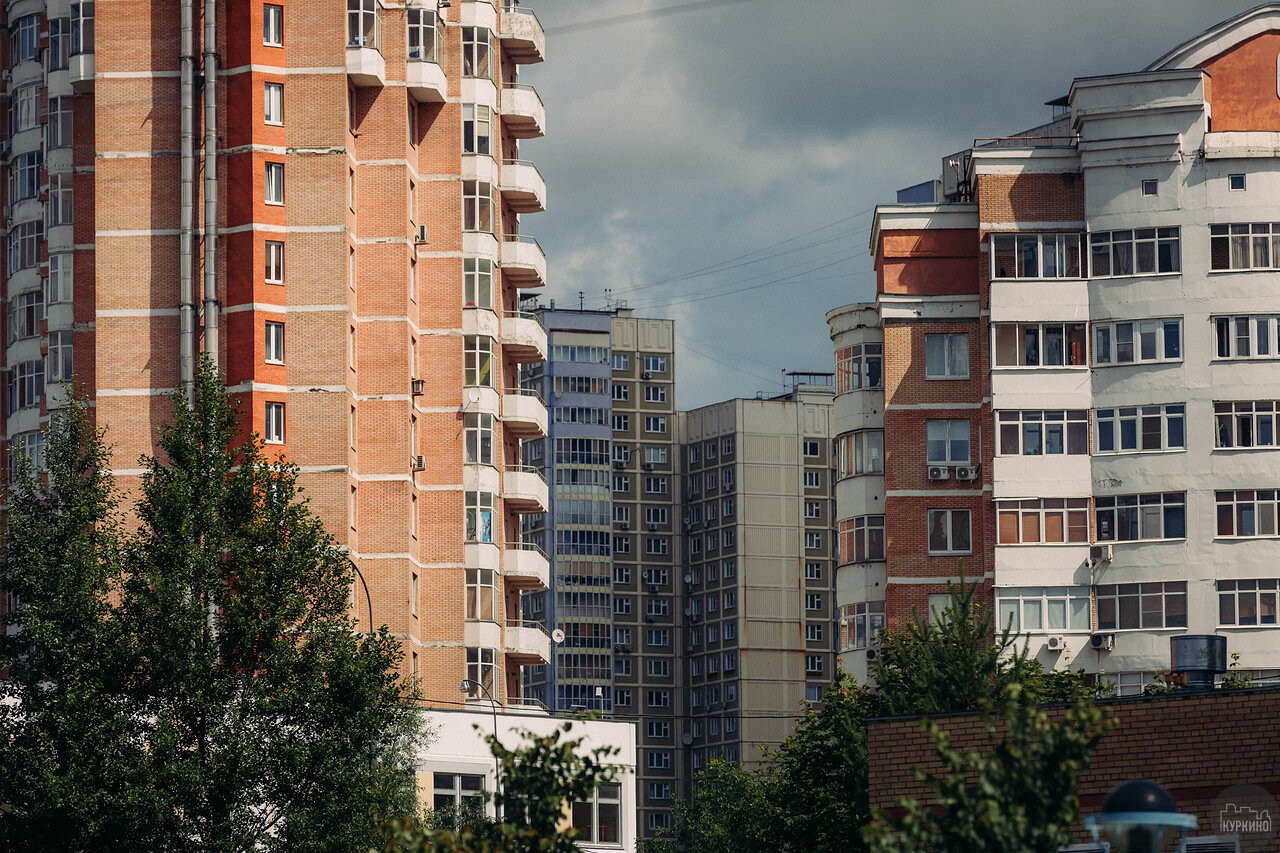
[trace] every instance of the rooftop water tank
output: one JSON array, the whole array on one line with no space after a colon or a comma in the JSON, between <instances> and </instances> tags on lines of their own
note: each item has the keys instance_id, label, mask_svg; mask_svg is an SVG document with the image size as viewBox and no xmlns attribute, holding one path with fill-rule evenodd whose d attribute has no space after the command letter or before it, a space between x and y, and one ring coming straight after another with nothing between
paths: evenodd
<instances>
[{"instance_id":1,"label":"rooftop water tank","mask_svg":"<svg viewBox=\"0 0 1280 853\"><path fill-rule=\"evenodd\" d=\"M1227 637L1219 635L1182 635L1171 637L1171 671L1185 675L1187 687L1194 689L1213 689L1215 676L1227 672Z\"/></svg>"}]
</instances>

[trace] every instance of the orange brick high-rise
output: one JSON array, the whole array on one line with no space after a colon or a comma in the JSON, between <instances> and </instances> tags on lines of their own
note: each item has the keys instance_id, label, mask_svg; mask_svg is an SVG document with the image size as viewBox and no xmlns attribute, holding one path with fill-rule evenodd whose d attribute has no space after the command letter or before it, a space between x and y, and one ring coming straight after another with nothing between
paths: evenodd
<instances>
[{"instance_id":1,"label":"orange brick high-rise","mask_svg":"<svg viewBox=\"0 0 1280 853\"><path fill-rule=\"evenodd\" d=\"M520 593L546 587L547 560L519 542L521 515L546 510L547 486L536 470L520 466L521 442L546 432L546 409L536 397L519 393L518 368L545 358L546 338L537 317L519 312L521 289L544 285L546 261L537 243L522 233L522 215L543 209L546 188L535 166L521 159L521 141L543 135L544 109L535 90L518 82L521 65L543 59L544 35L536 18L515 0L299 1L197 0L83 2L18 0L7 5L10 48L4 82L10 105L3 152L7 173L7 440L14 453L42 454L41 428L62 400L61 382L72 377L107 429L122 486L132 488L170 406L164 395L188 383L198 353L212 353L269 451L297 463L312 506L351 554L369 587L375 624L386 623L405 645L405 676L416 674L428 704L462 705L461 679L475 681L471 698L519 703L523 667L547 663L550 642L543 628L518 621ZM365 614L364 589L358 589L353 613Z\"/></svg>"}]
</instances>

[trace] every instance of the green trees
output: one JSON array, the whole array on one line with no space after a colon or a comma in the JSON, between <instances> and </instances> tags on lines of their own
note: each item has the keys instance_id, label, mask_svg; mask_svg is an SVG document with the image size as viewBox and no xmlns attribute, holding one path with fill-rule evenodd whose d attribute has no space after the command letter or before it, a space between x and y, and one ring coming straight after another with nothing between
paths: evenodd
<instances>
[{"instance_id":1,"label":"green trees","mask_svg":"<svg viewBox=\"0 0 1280 853\"><path fill-rule=\"evenodd\" d=\"M808 711L787 740L754 771L716 763L701 773L692 800L677 804L677 830L650 847L658 853L678 847L700 853L789 850L893 853L898 850L1038 850L1039 846L997 846L1002 838L1021 838L1035 820L1046 826L1042 835L1026 834L1026 840L1057 839L1074 817L1077 775L1100 736L1101 714L1091 703L1098 690L1073 673L1047 673L1024 653L1010 632L995 633L990 615L974 602L976 586L954 585L950 607L928 620L917 618L900 631L885 633L870 670L877 687L873 692L841 673L819 709ZM867 719L883 716L915 716L966 709L983 711L993 739L988 749L955 751L939 727L926 720L949 774L929 780L943 809L941 818L917 804L903 804L908 818L896 822L870 813L867 796ZM1039 702L1075 703L1061 723L1049 725ZM1053 782L1034 788L1028 780L1052 774ZM990 846L964 846L967 832ZM1007 821L993 814L997 806L1007 809ZM974 772L980 780L978 790L969 788Z\"/></svg>"},{"instance_id":2,"label":"green trees","mask_svg":"<svg viewBox=\"0 0 1280 853\"><path fill-rule=\"evenodd\" d=\"M0 848L54 850L354 850L374 842L383 819L414 811L409 759L420 724L395 673L401 651L386 631L358 635L346 611L352 578L350 563L299 498L295 468L267 460L256 440L236 445L238 415L213 368L201 367L194 407L175 395L175 419L160 435L161 458L146 459L136 532L124 532L121 500L106 470L104 436L93 431L82 405L56 418L48 437L48 476L20 472L10 489L9 526L0 586L20 597L22 609L7 620L18 628L0 643L0 667L9 671L0 721Z\"/></svg>"}]
</instances>

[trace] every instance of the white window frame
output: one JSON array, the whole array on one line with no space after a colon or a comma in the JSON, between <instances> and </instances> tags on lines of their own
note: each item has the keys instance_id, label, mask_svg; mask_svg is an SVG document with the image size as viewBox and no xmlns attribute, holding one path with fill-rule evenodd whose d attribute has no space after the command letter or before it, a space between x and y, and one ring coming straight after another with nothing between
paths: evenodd
<instances>
[{"instance_id":1,"label":"white window frame","mask_svg":"<svg viewBox=\"0 0 1280 853\"><path fill-rule=\"evenodd\" d=\"M266 320L264 324L264 362L270 364L283 365L285 361L285 325L283 321Z\"/></svg>"},{"instance_id":2,"label":"white window frame","mask_svg":"<svg viewBox=\"0 0 1280 853\"><path fill-rule=\"evenodd\" d=\"M1085 410L999 410L996 415L997 456L1089 455L1089 412Z\"/></svg>"},{"instance_id":3,"label":"white window frame","mask_svg":"<svg viewBox=\"0 0 1280 853\"><path fill-rule=\"evenodd\" d=\"M1280 358L1280 348L1277 344L1280 316L1263 314L1243 315L1215 315L1210 319L1214 324L1215 345L1214 360L1260 360Z\"/></svg>"},{"instance_id":4,"label":"white window frame","mask_svg":"<svg viewBox=\"0 0 1280 853\"><path fill-rule=\"evenodd\" d=\"M1215 492L1216 521L1215 538L1224 539L1254 539L1280 536L1278 521L1280 517L1280 494L1274 489L1220 490Z\"/></svg>"},{"instance_id":5,"label":"white window frame","mask_svg":"<svg viewBox=\"0 0 1280 853\"><path fill-rule=\"evenodd\" d=\"M972 538L971 513L969 509L948 508L927 510L927 522L926 531L929 555L937 555L972 554Z\"/></svg>"},{"instance_id":6,"label":"white window frame","mask_svg":"<svg viewBox=\"0 0 1280 853\"><path fill-rule=\"evenodd\" d=\"M264 124L275 126L284 126L284 83L275 81L265 81L263 93L264 113Z\"/></svg>"},{"instance_id":7,"label":"white window frame","mask_svg":"<svg viewBox=\"0 0 1280 853\"><path fill-rule=\"evenodd\" d=\"M1094 455L1115 455L1146 452L1186 451L1186 404L1171 404L1132 406L1094 410L1093 415L1095 426Z\"/></svg>"},{"instance_id":8,"label":"white window frame","mask_svg":"<svg viewBox=\"0 0 1280 853\"><path fill-rule=\"evenodd\" d=\"M968 380L970 373L970 348L969 335L965 333L925 333L925 378L929 380Z\"/></svg>"},{"instance_id":9,"label":"white window frame","mask_svg":"<svg viewBox=\"0 0 1280 853\"><path fill-rule=\"evenodd\" d=\"M1066 370L1087 368L1089 364L1087 323L1082 322L1017 322L992 324L991 356L993 369L1043 369ZM1003 360L1008 356L1011 347L1013 362ZM1073 349L1073 339L1078 345L1078 351Z\"/></svg>"},{"instance_id":10,"label":"white window frame","mask_svg":"<svg viewBox=\"0 0 1280 853\"><path fill-rule=\"evenodd\" d=\"M1215 401L1213 405L1215 418L1215 450L1269 448L1280 446L1280 438L1277 434L1277 417L1280 412L1280 401L1266 400L1262 401Z\"/></svg>"},{"instance_id":11,"label":"white window frame","mask_svg":"<svg viewBox=\"0 0 1280 853\"><path fill-rule=\"evenodd\" d=\"M74 288L74 255L69 252L49 254L49 270L46 299L47 304L56 304L69 303L73 300Z\"/></svg>"},{"instance_id":12,"label":"white window frame","mask_svg":"<svg viewBox=\"0 0 1280 853\"><path fill-rule=\"evenodd\" d=\"M1089 236L1090 274L1091 278L1127 277L1177 274L1181 271L1180 244L1180 228L1173 226L1091 232Z\"/></svg>"},{"instance_id":13,"label":"white window frame","mask_svg":"<svg viewBox=\"0 0 1280 853\"><path fill-rule=\"evenodd\" d=\"M1091 541L1089 525L1090 507L1088 498L1034 498L996 500L997 545L1087 544ZM1061 531L1061 538L1050 538L1050 525ZM1005 522L1012 523L1011 538L1005 537Z\"/></svg>"},{"instance_id":14,"label":"white window frame","mask_svg":"<svg viewBox=\"0 0 1280 853\"><path fill-rule=\"evenodd\" d=\"M1094 498L1094 535L1098 542L1114 542L1180 540L1186 539L1187 509L1185 492L1158 493L1100 496ZM1182 533L1172 536L1167 535L1171 526L1176 530L1180 527ZM1136 535L1121 537L1121 532L1133 532L1136 527ZM1121 531L1122 523L1126 529Z\"/></svg>"},{"instance_id":15,"label":"white window frame","mask_svg":"<svg viewBox=\"0 0 1280 853\"><path fill-rule=\"evenodd\" d=\"M645 402L652 403L665 403L667 399L667 389L665 385L645 385Z\"/></svg>"},{"instance_id":16,"label":"white window frame","mask_svg":"<svg viewBox=\"0 0 1280 853\"><path fill-rule=\"evenodd\" d=\"M1210 225L1210 270L1216 272L1231 272L1280 269L1280 223L1264 223L1223 223Z\"/></svg>"},{"instance_id":17,"label":"white window frame","mask_svg":"<svg viewBox=\"0 0 1280 853\"><path fill-rule=\"evenodd\" d=\"M1063 233L1038 233L992 234L990 240L990 276L992 280L1009 279L1083 279L1083 234L1076 232Z\"/></svg>"},{"instance_id":18,"label":"white window frame","mask_svg":"<svg viewBox=\"0 0 1280 853\"><path fill-rule=\"evenodd\" d=\"M1094 594L1097 609L1096 630L1106 632L1187 627L1188 598L1186 581L1151 582L1124 584L1100 584L1095 587ZM1160 607L1158 620L1148 621L1148 616L1154 615L1156 602ZM1126 623L1126 615L1137 618Z\"/></svg>"},{"instance_id":19,"label":"white window frame","mask_svg":"<svg viewBox=\"0 0 1280 853\"><path fill-rule=\"evenodd\" d=\"M284 444L286 435L286 415L285 402L269 401L264 404L264 432L263 441L268 444Z\"/></svg>"},{"instance_id":20,"label":"white window frame","mask_svg":"<svg viewBox=\"0 0 1280 853\"><path fill-rule=\"evenodd\" d=\"M664 416L658 416L650 415L645 417L645 432L655 434L665 434L667 431L667 418Z\"/></svg>"},{"instance_id":21,"label":"white window frame","mask_svg":"<svg viewBox=\"0 0 1280 853\"><path fill-rule=\"evenodd\" d=\"M276 4L265 4L263 12L263 45L274 47L283 47L283 28L284 6Z\"/></svg>"},{"instance_id":22,"label":"white window frame","mask_svg":"<svg viewBox=\"0 0 1280 853\"><path fill-rule=\"evenodd\" d=\"M970 423L969 419L926 419L926 456L929 464L954 465L967 465L970 460Z\"/></svg>"},{"instance_id":23,"label":"white window frame","mask_svg":"<svg viewBox=\"0 0 1280 853\"><path fill-rule=\"evenodd\" d=\"M284 183L285 171L285 165L281 162L269 161L264 164L264 204L281 207L285 202L285 187Z\"/></svg>"},{"instance_id":24,"label":"white window frame","mask_svg":"<svg viewBox=\"0 0 1280 853\"><path fill-rule=\"evenodd\" d=\"M997 621L996 630L1000 631L1008 627L1013 633L1088 633L1091 629L1091 589L1087 586L1064 586L1060 587L1005 587L995 589Z\"/></svg>"},{"instance_id":25,"label":"white window frame","mask_svg":"<svg viewBox=\"0 0 1280 853\"><path fill-rule=\"evenodd\" d=\"M1117 321L1093 322L1093 362L1095 366L1108 366L1147 363L1183 362L1182 318L1155 318Z\"/></svg>"},{"instance_id":26,"label":"white window frame","mask_svg":"<svg viewBox=\"0 0 1280 853\"><path fill-rule=\"evenodd\" d=\"M1278 612L1280 580L1273 578L1218 580L1216 586L1219 604L1218 624L1223 626L1242 627L1277 627L1278 623Z\"/></svg>"}]
</instances>

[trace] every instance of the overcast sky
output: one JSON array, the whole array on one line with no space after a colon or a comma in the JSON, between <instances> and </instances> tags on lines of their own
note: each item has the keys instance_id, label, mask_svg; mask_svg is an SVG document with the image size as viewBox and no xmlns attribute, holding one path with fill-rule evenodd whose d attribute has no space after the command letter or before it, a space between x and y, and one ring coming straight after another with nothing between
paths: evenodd
<instances>
[{"instance_id":1,"label":"overcast sky","mask_svg":"<svg viewBox=\"0 0 1280 853\"><path fill-rule=\"evenodd\" d=\"M974 138L1015 133L1050 119L1045 102L1067 93L1073 77L1139 70L1175 46L1260 0L550 0L527 0L547 30L547 61L522 70L522 81L536 85L547 107L548 135L524 145L521 156L536 162L548 183L548 212L527 216L521 230L537 237L548 255L548 297L576 306L582 291L587 308L604 308L607 291L642 314L676 320L678 407L686 409L732 397L780 391L782 370L832 371L833 355L824 316L831 307L873 298L875 281L867 246L873 206L894 200L895 190L940 176L942 157L971 145Z\"/></svg>"}]
</instances>

